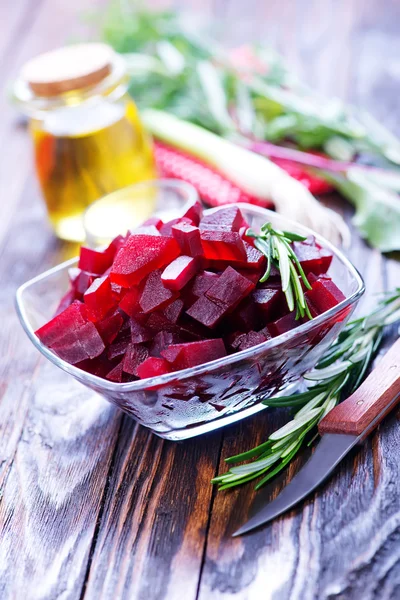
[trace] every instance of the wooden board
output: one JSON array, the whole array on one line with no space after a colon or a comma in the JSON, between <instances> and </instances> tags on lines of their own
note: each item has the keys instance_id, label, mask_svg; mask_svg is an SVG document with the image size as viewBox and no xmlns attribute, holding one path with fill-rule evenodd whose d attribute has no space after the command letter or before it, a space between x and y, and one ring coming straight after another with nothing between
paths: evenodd
<instances>
[{"instance_id":1,"label":"wooden board","mask_svg":"<svg viewBox=\"0 0 400 600\"><path fill-rule=\"evenodd\" d=\"M277 409L201 438L182 443L163 442L40 358L18 324L12 297L19 284L59 261L74 250L53 240L33 175L29 139L18 115L2 93L0 97L0 194L0 598L6 600L44 599L127 600L228 600L394 600L400 596L399 432L396 413L387 418L362 449L355 451L342 463L334 476L301 506L262 529L237 540L229 537L246 517L255 496L251 486L218 494L208 482L215 473L225 470L224 459L263 440L286 419ZM231 44L252 39L270 40L308 83L329 96L336 95L367 108L399 135L398 102L400 73L398 69L400 4L392 0L383 4L375 0L328 0L324 2L240 0L175 2L176 6L200 10L218 21L221 40ZM25 58L82 34L78 14L105 3L93 0L21 0L0 5L0 71L4 82L13 77ZM375 293L400 284L399 256L383 257L354 235L349 255L365 277L368 291L364 301L365 310L373 306ZM267 493L273 498L305 459L304 455L270 486ZM351 219L351 208L336 196L327 200Z\"/></svg>"}]
</instances>

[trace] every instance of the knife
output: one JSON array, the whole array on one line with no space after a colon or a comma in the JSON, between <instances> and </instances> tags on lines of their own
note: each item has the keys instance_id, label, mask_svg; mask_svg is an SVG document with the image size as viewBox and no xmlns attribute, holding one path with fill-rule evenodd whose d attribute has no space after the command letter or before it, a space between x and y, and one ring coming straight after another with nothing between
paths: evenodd
<instances>
[{"instance_id":1,"label":"knife","mask_svg":"<svg viewBox=\"0 0 400 600\"><path fill-rule=\"evenodd\" d=\"M354 446L364 441L369 434L400 401L400 340L399 338L363 383L350 397L330 411L320 422L318 428L321 440L313 454L306 464L277 497L277 498L257 509L247 522L232 535L239 536L275 518L294 506L321 484ZM257 497L257 508L264 499Z\"/></svg>"}]
</instances>

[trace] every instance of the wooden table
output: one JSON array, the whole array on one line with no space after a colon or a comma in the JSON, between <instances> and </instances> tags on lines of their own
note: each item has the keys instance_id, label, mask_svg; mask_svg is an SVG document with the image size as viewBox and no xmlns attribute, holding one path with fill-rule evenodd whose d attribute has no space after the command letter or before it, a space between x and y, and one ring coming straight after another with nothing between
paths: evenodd
<instances>
[{"instance_id":1,"label":"wooden table","mask_svg":"<svg viewBox=\"0 0 400 600\"><path fill-rule=\"evenodd\" d=\"M254 496L251 485L228 493L216 493L209 483L213 475L224 470L224 458L263 440L285 419L279 411L264 413L239 425L182 444L159 439L41 359L24 334L15 314L12 298L18 285L60 261L70 251L53 238L33 175L30 142L18 116L3 94L0 99L1 186L0 259L0 596L1 600L66 599L214 600L233 598L243 600L394 600L400 597L400 431L393 413L360 450L344 460L334 476L300 507L245 538L233 539L229 536L245 518ZM186 3L220 19L226 40L270 39L308 82L328 95L333 93L368 109L400 135L399 98L400 4L395 0L336 0L314 1L205 0ZM32 55L80 35L78 14L100 3L88 0L15 0L0 3L0 66L3 83L13 78L20 64ZM355 236L349 254L366 279L365 309L373 305L375 293L400 284L400 266L396 257L383 258ZM295 472L294 464L286 475L269 487L272 498ZM349 217L352 209L336 197L331 201Z\"/></svg>"}]
</instances>

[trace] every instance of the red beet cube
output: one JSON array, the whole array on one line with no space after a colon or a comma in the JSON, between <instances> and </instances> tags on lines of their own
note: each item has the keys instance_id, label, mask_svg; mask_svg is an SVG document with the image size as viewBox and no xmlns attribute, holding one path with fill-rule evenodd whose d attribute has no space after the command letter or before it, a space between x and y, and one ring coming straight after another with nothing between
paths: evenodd
<instances>
[{"instance_id":1,"label":"red beet cube","mask_svg":"<svg viewBox=\"0 0 400 600\"><path fill-rule=\"evenodd\" d=\"M134 317L139 310L139 304L140 292L138 288L132 288L125 294L119 304L119 308L126 314L129 316Z\"/></svg>"},{"instance_id":2,"label":"red beet cube","mask_svg":"<svg viewBox=\"0 0 400 600\"><path fill-rule=\"evenodd\" d=\"M169 362L172 363L175 369L184 369L215 360L226 355L226 350L222 339L218 338L219 339L212 339L175 345L168 348L161 353L164 358Z\"/></svg>"},{"instance_id":3,"label":"red beet cube","mask_svg":"<svg viewBox=\"0 0 400 600\"><path fill-rule=\"evenodd\" d=\"M145 314L162 309L173 302L177 297L177 293L170 290L165 287L161 278L161 271L153 271L147 278L139 303L142 310Z\"/></svg>"},{"instance_id":4,"label":"red beet cube","mask_svg":"<svg viewBox=\"0 0 400 600\"><path fill-rule=\"evenodd\" d=\"M333 256L331 252L326 249L318 247L309 243L299 242L293 242L293 249L306 275L309 273L313 273L316 275L326 273L332 261Z\"/></svg>"},{"instance_id":5,"label":"red beet cube","mask_svg":"<svg viewBox=\"0 0 400 600\"><path fill-rule=\"evenodd\" d=\"M117 310L116 312L102 320L96 323L96 327L102 338L104 343L107 345L111 344L115 339L120 331L123 324L123 317Z\"/></svg>"},{"instance_id":6,"label":"red beet cube","mask_svg":"<svg viewBox=\"0 0 400 600\"><path fill-rule=\"evenodd\" d=\"M76 364L84 360L96 358L104 351L105 347L103 341L94 324L90 322L86 322L85 324L77 329L71 329L60 339L53 343L51 347L58 356L71 364Z\"/></svg>"},{"instance_id":7,"label":"red beet cube","mask_svg":"<svg viewBox=\"0 0 400 600\"><path fill-rule=\"evenodd\" d=\"M229 207L220 209L203 217L199 226L201 231L214 231L218 230L232 232L239 232L239 229L244 225L244 219L240 210L236 207L231 206Z\"/></svg>"},{"instance_id":8,"label":"red beet cube","mask_svg":"<svg viewBox=\"0 0 400 600\"><path fill-rule=\"evenodd\" d=\"M203 215L203 209L201 204L198 200L188 207L183 215L183 218L186 218L191 220L194 224L198 226Z\"/></svg>"},{"instance_id":9,"label":"red beet cube","mask_svg":"<svg viewBox=\"0 0 400 600\"><path fill-rule=\"evenodd\" d=\"M113 259L113 254L108 249L101 251L96 250L82 246L80 252L80 256L78 266L82 271L86 271L97 275L101 275L111 266Z\"/></svg>"},{"instance_id":10,"label":"red beet cube","mask_svg":"<svg viewBox=\"0 0 400 600\"><path fill-rule=\"evenodd\" d=\"M179 245L183 254L195 257L203 254L203 252L199 228L188 223L184 222L179 222L172 226L171 231L173 236Z\"/></svg>"},{"instance_id":11,"label":"red beet cube","mask_svg":"<svg viewBox=\"0 0 400 600\"><path fill-rule=\"evenodd\" d=\"M149 350L144 346L139 345L135 344L129 344L126 351L123 361L123 372L133 375L137 375L137 368L142 362L148 358L149 354Z\"/></svg>"},{"instance_id":12,"label":"red beet cube","mask_svg":"<svg viewBox=\"0 0 400 600\"><path fill-rule=\"evenodd\" d=\"M160 356L160 353L170 345L179 343L182 341L178 335L172 332L160 331L154 337L153 343L151 345L150 350L150 354L154 356Z\"/></svg>"},{"instance_id":13,"label":"red beet cube","mask_svg":"<svg viewBox=\"0 0 400 600\"><path fill-rule=\"evenodd\" d=\"M207 230L200 233L203 251L205 258L210 260L237 261L246 261L246 251L243 240L242 240L238 232L222 231L211 231Z\"/></svg>"},{"instance_id":14,"label":"red beet cube","mask_svg":"<svg viewBox=\"0 0 400 600\"><path fill-rule=\"evenodd\" d=\"M195 297L199 297L205 294L208 290L218 279L219 275L210 271L202 271L196 276L190 289L190 293Z\"/></svg>"},{"instance_id":15,"label":"red beet cube","mask_svg":"<svg viewBox=\"0 0 400 600\"><path fill-rule=\"evenodd\" d=\"M139 378L144 379L157 376L160 376L170 372L171 370L171 366L165 359L156 357L149 357L138 366L136 371Z\"/></svg>"},{"instance_id":16,"label":"red beet cube","mask_svg":"<svg viewBox=\"0 0 400 600\"><path fill-rule=\"evenodd\" d=\"M182 300L178 298L178 299L173 302L164 309L163 312L164 316L172 323L176 324L183 310L184 304Z\"/></svg>"},{"instance_id":17,"label":"red beet cube","mask_svg":"<svg viewBox=\"0 0 400 600\"><path fill-rule=\"evenodd\" d=\"M125 338L125 339L118 341L117 341L109 346L107 352L107 357L109 360L113 360L117 358L122 357L125 353L130 343L130 338Z\"/></svg>"},{"instance_id":18,"label":"red beet cube","mask_svg":"<svg viewBox=\"0 0 400 600\"><path fill-rule=\"evenodd\" d=\"M123 379L123 361L122 361L115 367L106 375L106 379L119 383L121 383Z\"/></svg>"},{"instance_id":19,"label":"red beet cube","mask_svg":"<svg viewBox=\"0 0 400 600\"><path fill-rule=\"evenodd\" d=\"M141 224L143 225L141 226L152 226L156 227L157 231L158 229L159 231L163 224L163 221L159 218L155 216L149 218Z\"/></svg>"},{"instance_id":20,"label":"red beet cube","mask_svg":"<svg viewBox=\"0 0 400 600\"><path fill-rule=\"evenodd\" d=\"M87 290L91 285L97 276L95 274L80 270L81 269L73 269L74 273L75 274L71 274L72 268L70 271L70 279L72 275L73 279L71 279L71 283L72 287L75 291L78 296L82 296Z\"/></svg>"},{"instance_id":21,"label":"red beet cube","mask_svg":"<svg viewBox=\"0 0 400 600\"><path fill-rule=\"evenodd\" d=\"M209 328L214 328L219 323L226 313L228 309L225 305L218 305L205 296L201 296L189 309L186 314L205 326Z\"/></svg>"},{"instance_id":22,"label":"red beet cube","mask_svg":"<svg viewBox=\"0 0 400 600\"><path fill-rule=\"evenodd\" d=\"M167 237L171 237L173 236L172 229L174 226L180 223L185 223L190 225L194 225L193 221L191 219L184 217L179 217L181 218L176 218L164 223L161 227L160 230L160 234L163 236Z\"/></svg>"},{"instance_id":23,"label":"red beet cube","mask_svg":"<svg viewBox=\"0 0 400 600\"><path fill-rule=\"evenodd\" d=\"M43 344L47 346L52 346L53 343L61 339L68 332L77 330L84 326L87 322L86 307L80 301L74 301L71 305L35 332Z\"/></svg>"},{"instance_id":24,"label":"red beet cube","mask_svg":"<svg viewBox=\"0 0 400 600\"><path fill-rule=\"evenodd\" d=\"M294 311L287 314L274 322L268 324L268 329L273 337L280 335L286 332L299 326L303 322L300 320L296 320L296 315L295 311Z\"/></svg>"},{"instance_id":25,"label":"red beet cube","mask_svg":"<svg viewBox=\"0 0 400 600\"><path fill-rule=\"evenodd\" d=\"M262 313L264 322L273 319L279 309L280 304L285 301L284 296L281 289L277 287L278 288L269 287L271 288L256 289L252 295L254 302L256 306Z\"/></svg>"},{"instance_id":26,"label":"red beet cube","mask_svg":"<svg viewBox=\"0 0 400 600\"><path fill-rule=\"evenodd\" d=\"M266 266L266 258L258 249L254 247L245 240L244 245L246 252L246 260L243 266L243 268L261 271L263 271Z\"/></svg>"},{"instance_id":27,"label":"red beet cube","mask_svg":"<svg viewBox=\"0 0 400 600\"><path fill-rule=\"evenodd\" d=\"M108 276L105 276L100 278L95 279L91 286L84 294L84 302L87 309L88 318L94 322L105 318L106 314L116 305L115 300L112 292L110 280Z\"/></svg>"},{"instance_id":28,"label":"red beet cube","mask_svg":"<svg viewBox=\"0 0 400 600\"><path fill-rule=\"evenodd\" d=\"M258 332L254 331L250 331L250 332L242 334L238 336L233 340L231 344L233 348L241 351L265 342L268 338L262 331Z\"/></svg>"},{"instance_id":29,"label":"red beet cube","mask_svg":"<svg viewBox=\"0 0 400 600\"><path fill-rule=\"evenodd\" d=\"M132 318L130 319L131 335L131 343L136 344L147 342L153 339L153 334L149 329L145 327L136 320Z\"/></svg>"},{"instance_id":30,"label":"red beet cube","mask_svg":"<svg viewBox=\"0 0 400 600\"><path fill-rule=\"evenodd\" d=\"M233 314L231 315L230 320L233 327L237 327L243 331L243 332L247 332L255 328L259 320L255 303L251 297L247 297L243 302L241 302Z\"/></svg>"},{"instance_id":31,"label":"red beet cube","mask_svg":"<svg viewBox=\"0 0 400 600\"><path fill-rule=\"evenodd\" d=\"M319 313L322 313L337 305L337 304L345 299L345 296L332 280L324 278L318 278L312 285L312 289L306 292L306 298L311 301L312 304Z\"/></svg>"},{"instance_id":32,"label":"red beet cube","mask_svg":"<svg viewBox=\"0 0 400 600\"><path fill-rule=\"evenodd\" d=\"M147 275L151 272L169 263L173 260L181 253L177 243L174 239L159 236L131 235L125 244L118 252L115 258L110 275L111 281L120 285L127 287L137 284Z\"/></svg>"},{"instance_id":33,"label":"red beet cube","mask_svg":"<svg viewBox=\"0 0 400 600\"><path fill-rule=\"evenodd\" d=\"M182 255L178 257L167 266L162 273L161 278L163 285L169 289L176 291L181 290L194 276L198 269L198 261L194 258Z\"/></svg>"},{"instance_id":34,"label":"red beet cube","mask_svg":"<svg viewBox=\"0 0 400 600\"><path fill-rule=\"evenodd\" d=\"M217 280L205 293L206 297L216 304L223 306L231 310L253 290L255 286L255 284L231 267L227 267Z\"/></svg>"}]
</instances>

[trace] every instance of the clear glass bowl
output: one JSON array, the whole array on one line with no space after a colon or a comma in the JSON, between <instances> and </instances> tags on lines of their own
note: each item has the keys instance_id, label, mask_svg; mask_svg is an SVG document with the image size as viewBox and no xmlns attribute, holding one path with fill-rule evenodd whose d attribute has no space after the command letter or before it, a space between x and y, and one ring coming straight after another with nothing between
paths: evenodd
<instances>
[{"instance_id":1,"label":"clear glass bowl","mask_svg":"<svg viewBox=\"0 0 400 600\"><path fill-rule=\"evenodd\" d=\"M85 385L94 390L145 426L161 437L172 440L181 440L214 430L262 410L261 400L274 395L287 393L289 388L298 384L303 374L314 366L348 320L364 290L363 280L356 269L339 250L315 233L270 211L246 204L237 204L252 228L257 229L266 221L271 221L275 227L295 231L304 235L313 234L321 245L330 249L334 256L329 272L347 298L325 313L291 331L244 351L192 368L156 377L129 383L113 383L83 371L61 359L39 341L34 331L51 318L62 295L68 287L68 269L76 264L77 259L72 259L30 280L18 289L16 297L18 314L27 335L44 356Z\"/></svg>"}]
</instances>

